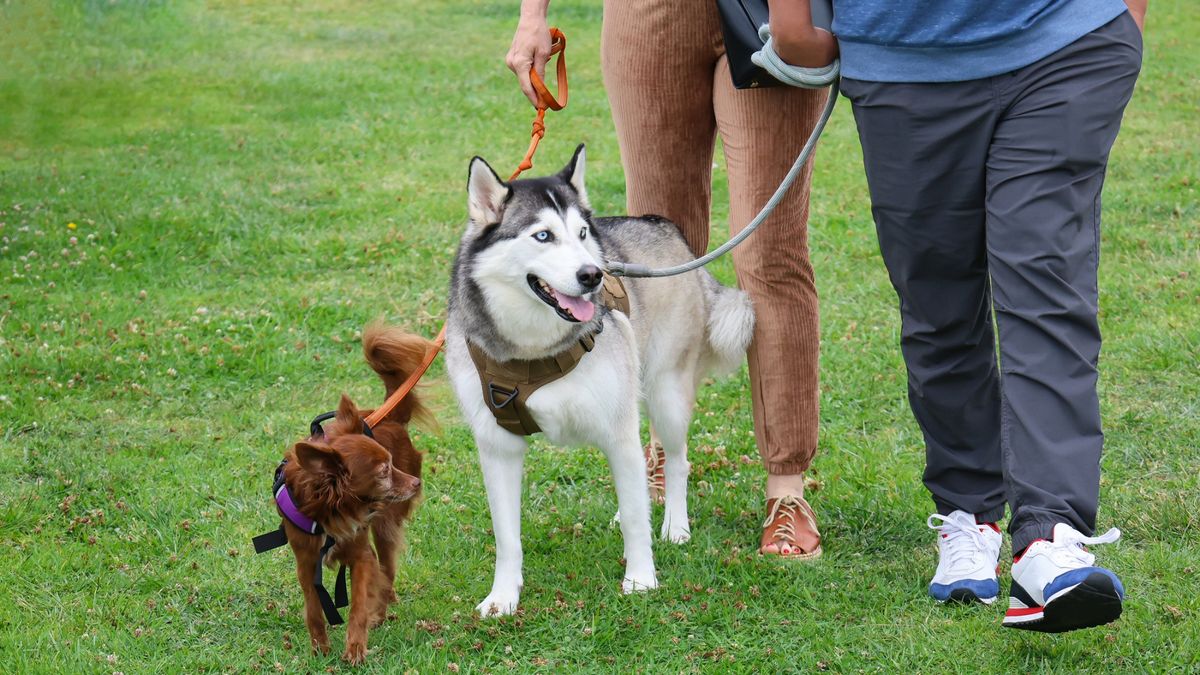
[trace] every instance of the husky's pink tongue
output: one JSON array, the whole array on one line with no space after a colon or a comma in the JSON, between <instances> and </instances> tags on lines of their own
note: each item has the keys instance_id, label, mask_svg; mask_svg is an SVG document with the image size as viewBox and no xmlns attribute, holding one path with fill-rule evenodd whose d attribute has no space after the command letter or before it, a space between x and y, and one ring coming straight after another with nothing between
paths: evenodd
<instances>
[{"instance_id":1,"label":"husky's pink tongue","mask_svg":"<svg viewBox=\"0 0 1200 675\"><path fill-rule=\"evenodd\" d=\"M593 303L580 297L568 296L556 290L554 292L555 298L559 305L564 308L570 310L575 319L581 322L586 322L591 320L594 314L595 310Z\"/></svg>"}]
</instances>

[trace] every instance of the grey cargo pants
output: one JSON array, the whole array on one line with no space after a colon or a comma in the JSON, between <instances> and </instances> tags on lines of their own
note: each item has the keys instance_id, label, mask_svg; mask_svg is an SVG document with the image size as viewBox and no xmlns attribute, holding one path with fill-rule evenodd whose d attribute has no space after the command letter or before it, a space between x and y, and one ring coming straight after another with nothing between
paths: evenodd
<instances>
[{"instance_id":1,"label":"grey cargo pants","mask_svg":"<svg viewBox=\"0 0 1200 675\"><path fill-rule=\"evenodd\" d=\"M851 101L860 136L880 249L900 302L902 321L901 347L908 371L909 400L926 442L925 482L940 513L961 509L989 522L1001 519L1007 500L1013 515L1009 525L1014 553L1041 537L1049 540L1053 526L1061 521L1090 536L1096 521L1103 436L1096 385L1101 340L1097 318L1100 197L1108 156L1141 65L1141 34L1127 13L1042 60L1000 76L953 83L885 83L843 80L843 91Z\"/></svg>"}]
</instances>

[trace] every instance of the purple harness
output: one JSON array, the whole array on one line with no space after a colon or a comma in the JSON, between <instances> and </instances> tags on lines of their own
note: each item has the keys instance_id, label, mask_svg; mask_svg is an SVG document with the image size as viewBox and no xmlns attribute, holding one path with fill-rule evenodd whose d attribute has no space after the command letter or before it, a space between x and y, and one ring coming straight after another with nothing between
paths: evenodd
<instances>
[{"instance_id":1,"label":"purple harness","mask_svg":"<svg viewBox=\"0 0 1200 675\"><path fill-rule=\"evenodd\" d=\"M326 554L336 542L327 534L315 567L314 586L327 621L332 625L342 624L343 620L337 609L348 606L349 601L346 583L346 568L343 564L339 569L335 585L335 594L332 598L323 584L323 565ZM284 478L284 468L288 460L284 459L276 468L272 490L273 497L279 510L287 520L306 533L316 536L326 534L320 524L305 514L297 507ZM279 548L289 543L282 521L278 529L253 537L255 552L261 553ZM318 416L310 424L310 438L319 439L325 437L321 423L335 416L333 411ZM373 438L370 428L364 420L363 434Z\"/></svg>"},{"instance_id":2,"label":"purple harness","mask_svg":"<svg viewBox=\"0 0 1200 675\"><path fill-rule=\"evenodd\" d=\"M274 496L277 506L284 516L298 528L310 534L318 535L323 533L323 528L317 522L300 511L296 505L283 479L283 470L287 460L283 460L277 468L274 489Z\"/></svg>"}]
</instances>

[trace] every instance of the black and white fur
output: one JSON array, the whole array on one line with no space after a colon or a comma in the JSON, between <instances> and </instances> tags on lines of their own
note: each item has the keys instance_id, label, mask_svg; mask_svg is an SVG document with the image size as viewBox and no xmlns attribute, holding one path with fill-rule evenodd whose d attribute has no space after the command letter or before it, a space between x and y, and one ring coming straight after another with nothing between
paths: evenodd
<instances>
[{"instance_id":1,"label":"black and white fur","mask_svg":"<svg viewBox=\"0 0 1200 675\"><path fill-rule=\"evenodd\" d=\"M492 592L476 607L483 616L514 613L523 583L520 532L520 506L526 439L500 428L483 400L479 379L466 347L468 339L497 360L536 359L555 354L603 324L594 347L567 376L541 387L528 400L528 409L550 443L599 447L608 458L617 494L626 565L622 588L626 593L658 587L651 542L649 501L638 414L642 401L666 453L663 538L681 544L690 538L687 510L687 436L698 387L705 375L737 368L751 339L755 316L745 292L722 286L705 270L662 279L625 279L632 315L605 311L595 302L595 314L583 322L556 300L578 307L596 297L598 274L606 259L630 260L655 267L681 263L693 257L675 224L657 217L593 218L584 185L585 153L581 144L569 164L555 176L503 182L482 158L473 158L468 176L469 220L453 267L449 302L446 351L447 368L461 408L477 443L496 538L497 560Z\"/></svg>"}]
</instances>

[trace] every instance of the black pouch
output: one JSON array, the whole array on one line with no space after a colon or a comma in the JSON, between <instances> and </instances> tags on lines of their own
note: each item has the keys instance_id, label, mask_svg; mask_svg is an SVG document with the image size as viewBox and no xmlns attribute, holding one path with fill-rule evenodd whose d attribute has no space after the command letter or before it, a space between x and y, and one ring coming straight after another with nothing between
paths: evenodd
<instances>
[{"instance_id":1,"label":"black pouch","mask_svg":"<svg viewBox=\"0 0 1200 675\"><path fill-rule=\"evenodd\" d=\"M731 77L735 88L740 89L781 86L779 82L751 61L751 54L762 49L764 43L758 36L759 27L769 22L768 0L716 0ZM832 22L831 0L811 0L810 4L814 26L828 30Z\"/></svg>"}]
</instances>

